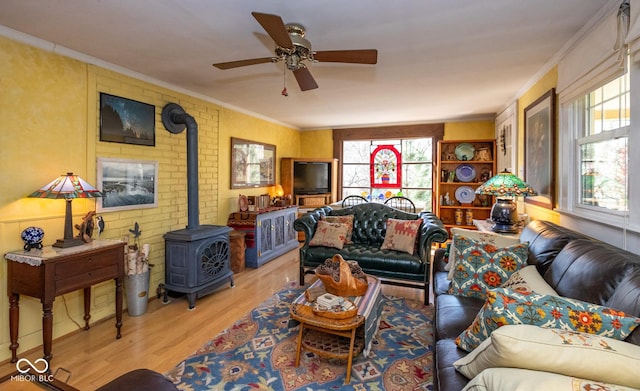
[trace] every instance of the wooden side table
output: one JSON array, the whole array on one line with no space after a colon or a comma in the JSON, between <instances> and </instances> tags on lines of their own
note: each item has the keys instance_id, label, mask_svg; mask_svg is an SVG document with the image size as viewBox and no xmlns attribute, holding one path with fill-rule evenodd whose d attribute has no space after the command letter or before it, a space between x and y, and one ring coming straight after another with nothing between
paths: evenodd
<instances>
[{"instance_id":1,"label":"wooden side table","mask_svg":"<svg viewBox=\"0 0 640 391\"><path fill-rule=\"evenodd\" d=\"M335 319L327 318L315 315L310 306L300 304L292 306L291 317L300 322L300 328L298 337L295 367L299 365L301 349L303 345L307 349L317 354L331 358L348 359L345 382L347 385L350 380L353 357L364 349L363 337L355 335L357 330L364 323L365 317L361 315L356 315L350 318L344 319ZM305 335L305 330L309 331Z\"/></svg>"},{"instance_id":2,"label":"wooden side table","mask_svg":"<svg viewBox=\"0 0 640 391\"><path fill-rule=\"evenodd\" d=\"M313 312L312 304L307 301L304 293L291 304L290 317L300 323L295 364L296 368L299 364L300 356L302 347L320 355L332 358L347 359L347 366L345 384L350 382L353 358L362 351L368 352L370 345L378 326L378 320L381 315L382 305L381 284L379 278L368 276L369 285L365 295L352 298L358 309L357 315L346 319L334 319L317 315ZM309 288L323 286L321 281L317 280Z\"/></svg>"},{"instance_id":3,"label":"wooden side table","mask_svg":"<svg viewBox=\"0 0 640 391\"><path fill-rule=\"evenodd\" d=\"M124 280L124 242L95 240L88 244L67 248L56 248L49 246L39 250L10 252L4 255L8 262L8 283L10 335L12 356L11 362L17 362L19 318L19 295L23 294L40 299L43 309L43 318L42 322L44 359L50 362L52 354L53 302L56 296L80 289L84 290L85 330L89 330L91 286L111 279L115 279L116 333L116 340L121 337L123 298L122 284Z\"/></svg>"}]
</instances>

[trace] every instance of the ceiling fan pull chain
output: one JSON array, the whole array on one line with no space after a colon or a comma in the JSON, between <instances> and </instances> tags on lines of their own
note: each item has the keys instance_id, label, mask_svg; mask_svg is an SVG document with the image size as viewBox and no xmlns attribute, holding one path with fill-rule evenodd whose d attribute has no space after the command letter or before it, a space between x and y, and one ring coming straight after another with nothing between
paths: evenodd
<instances>
[{"instance_id":1,"label":"ceiling fan pull chain","mask_svg":"<svg viewBox=\"0 0 640 391\"><path fill-rule=\"evenodd\" d=\"M287 89L286 86L286 67L283 66L283 85L284 87L281 93L283 96L287 97L288 95Z\"/></svg>"}]
</instances>

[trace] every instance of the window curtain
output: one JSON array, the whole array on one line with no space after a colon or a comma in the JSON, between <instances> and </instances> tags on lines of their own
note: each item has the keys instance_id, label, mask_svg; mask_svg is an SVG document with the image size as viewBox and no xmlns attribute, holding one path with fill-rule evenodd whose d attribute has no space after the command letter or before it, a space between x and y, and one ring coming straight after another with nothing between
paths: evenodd
<instances>
[{"instance_id":1,"label":"window curtain","mask_svg":"<svg viewBox=\"0 0 640 391\"><path fill-rule=\"evenodd\" d=\"M626 38L626 43L629 47L630 55L633 62L640 62L640 0L630 0L630 24L629 31Z\"/></svg>"},{"instance_id":2,"label":"window curtain","mask_svg":"<svg viewBox=\"0 0 640 391\"><path fill-rule=\"evenodd\" d=\"M606 15L584 35L558 64L558 80L557 89L560 96L574 96L593 86L614 78L624 73L626 65L626 53L625 38L628 39L629 21L629 1L624 0L619 7ZM638 20L638 46L640 50L640 20ZM630 0L636 3L640 4L640 0Z\"/></svg>"}]
</instances>

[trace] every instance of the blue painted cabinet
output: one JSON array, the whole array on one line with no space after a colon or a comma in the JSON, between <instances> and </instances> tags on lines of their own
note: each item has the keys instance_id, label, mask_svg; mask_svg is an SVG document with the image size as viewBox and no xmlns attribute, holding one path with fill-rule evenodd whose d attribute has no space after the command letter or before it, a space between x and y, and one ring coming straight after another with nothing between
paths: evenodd
<instances>
[{"instance_id":1,"label":"blue painted cabinet","mask_svg":"<svg viewBox=\"0 0 640 391\"><path fill-rule=\"evenodd\" d=\"M229 217L228 225L245 233L246 248L245 253L245 262L247 267L256 268L273 259L287 252L298 248L297 232L293 227L293 223L297 216L298 207L284 207L282 208L269 208L256 212L235 212Z\"/></svg>"}]
</instances>

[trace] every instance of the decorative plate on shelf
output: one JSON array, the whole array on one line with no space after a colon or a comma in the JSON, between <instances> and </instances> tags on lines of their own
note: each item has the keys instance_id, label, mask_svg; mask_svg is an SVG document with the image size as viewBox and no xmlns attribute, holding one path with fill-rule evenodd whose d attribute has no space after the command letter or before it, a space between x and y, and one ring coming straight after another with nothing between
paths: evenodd
<instances>
[{"instance_id":1,"label":"decorative plate on shelf","mask_svg":"<svg viewBox=\"0 0 640 391\"><path fill-rule=\"evenodd\" d=\"M455 198L462 204L468 204L472 203L475 199L475 193L474 189L468 186L462 186L458 188L457 188L455 192Z\"/></svg>"},{"instance_id":2,"label":"decorative plate on shelf","mask_svg":"<svg viewBox=\"0 0 640 391\"><path fill-rule=\"evenodd\" d=\"M475 149L473 145L469 143L460 143L455 149L455 154L458 160L465 161L473 160L474 155L475 153Z\"/></svg>"},{"instance_id":3,"label":"decorative plate on shelf","mask_svg":"<svg viewBox=\"0 0 640 391\"><path fill-rule=\"evenodd\" d=\"M248 201L247 196L243 195L240 195L238 201L238 207L239 211L244 212L248 210Z\"/></svg>"},{"instance_id":4,"label":"decorative plate on shelf","mask_svg":"<svg viewBox=\"0 0 640 391\"><path fill-rule=\"evenodd\" d=\"M475 168L470 165L466 164L460 164L456 169L456 176L460 182L471 182L475 180L476 176L476 172Z\"/></svg>"}]
</instances>

